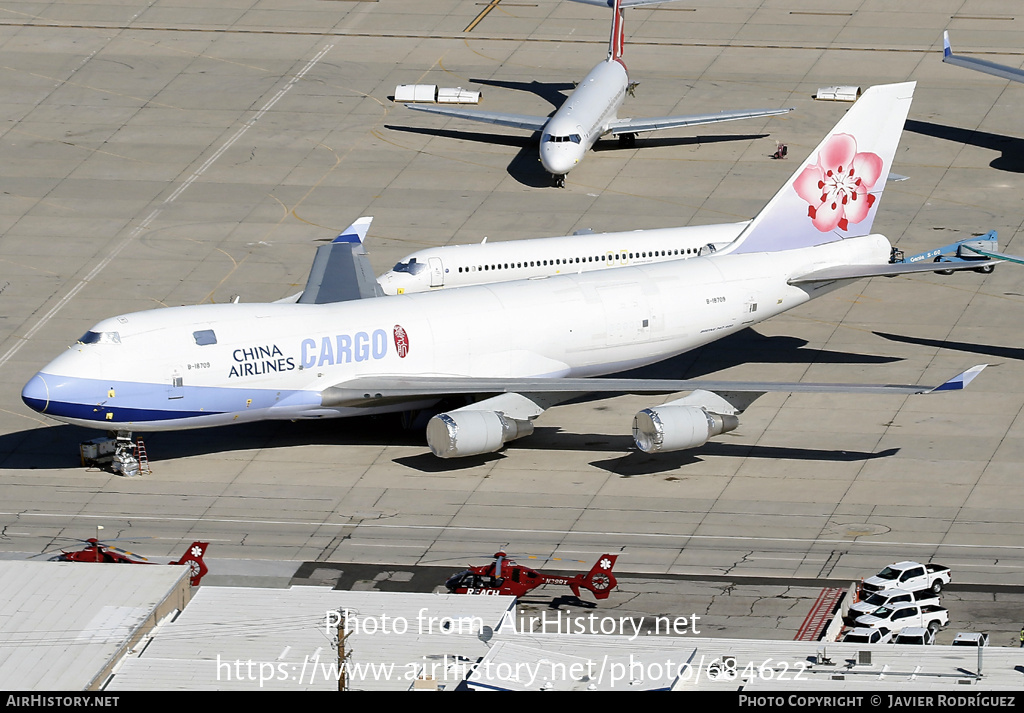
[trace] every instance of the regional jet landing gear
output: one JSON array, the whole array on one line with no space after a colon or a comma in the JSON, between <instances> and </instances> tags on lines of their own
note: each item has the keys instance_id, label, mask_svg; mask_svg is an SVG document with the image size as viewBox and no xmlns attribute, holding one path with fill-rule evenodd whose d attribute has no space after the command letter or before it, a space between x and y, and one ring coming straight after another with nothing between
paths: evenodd
<instances>
[{"instance_id":1,"label":"regional jet landing gear","mask_svg":"<svg viewBox=\"0 0 1024 713\"><path fill-rule=\"evenodd\" d=\"M619 146L622 148L631 148L635 147L637 135L634 133L624 133L618 135Z\"/></svg>"},{"instance_id":2,"label":"regional jet landing gear","mask_svg":"<svg viewBox=\"0 0 1024 713\"><path fill-rule=\"evenodd\" d=\"M95 439L80 443L80 453L83 466L109 469L113 473L127 477L134 477L144 473L151 473L146 450L141 438L133 442L131 432L125 431L109 432L107 437Z\"/></svg>"},{"instance_id":3,"label":"regional jet landing gear","mask_svg":"<svg viewBox=\"0 0 1024 713\"><path fill-rule=\"evenodd\" d=\"M552 178L553 187L560 188L564 188L565 184L565 175L554 175L553 173Z\"/></svg>"}]
</instances>

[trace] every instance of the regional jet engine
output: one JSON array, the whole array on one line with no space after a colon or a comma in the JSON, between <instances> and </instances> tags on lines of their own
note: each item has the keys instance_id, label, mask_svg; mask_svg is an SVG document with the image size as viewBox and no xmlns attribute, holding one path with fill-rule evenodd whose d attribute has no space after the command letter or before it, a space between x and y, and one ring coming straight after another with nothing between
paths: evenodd
<instances>
[{"instance_id":1,"label":"regional jet engine","mask_svg":"<svg viewBox=\"0 0 1024 713\"><path fill-rule=\"evenodd\" d=\"M477 455L498 451L506 442L532 434L534 429L532 421L511 418L500 412L481 410L457 410L436 415L427 423L426 436L428 444L435 455L442 458L450 458Z\"/></svg>"},{"instance_id":2,"label":"regional jet engine","mask_svg":"<svg viewBox=\"0 0 1024 713\"><path fill-rule=\"evenodd\" d=\"M694 405L674 405L670 403L655 408L645 409L636 414L633 423L633 437L638 448L646 453L669 452L688 449L703 445L709 438L736 429L739 424L738 416L719 414Z\"/></svg>"}]
</instances>

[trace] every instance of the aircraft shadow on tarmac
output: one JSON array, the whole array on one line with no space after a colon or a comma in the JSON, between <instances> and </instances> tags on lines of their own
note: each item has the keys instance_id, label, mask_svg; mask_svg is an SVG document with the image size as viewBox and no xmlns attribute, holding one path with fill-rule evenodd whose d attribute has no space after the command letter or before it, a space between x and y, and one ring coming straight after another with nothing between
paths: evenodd
<instances>
[{"instance_id":1,"label":"aircraft shadow on tarmac","mask_svg":"<svg viewBox=\"0 0 1024 713\"><path fill-rule=\"evenodd\" d=\"M487 79L469 79L472 83L531 93L549 103L556 111L564 103L567 97L566 92L570 92L578 86L575 82L540 82L533 80L529 82Z\"/></svg>"},{"instance_id":2,"label":"aircraft shadow on tarmac","mask_svg":"<svg viewBox=\"0 0 1024 713\"><path fill-rule=\"evenodd\" d=\"M405 429L399 414L316 421L271 421L214 428L135 434L142 437L153 462L199 455L310 445L341 445L406 446L421 448L421 453L393 461L424 473L443 473L464 470L515 455L516 450L573 450L621 454L596 466L617 472L636 474L644 470L638 463L650 461L650 473L672 470L706 455L737 455L828 460L877 457L881 454L848 454L827 450L776 449L767 447L712 442L697 450L651 457L637 452L625 457L630 462L624 463L622 454L635 448L627 430L633 414L623 414L623 435L565 433L559 426L537 428L534 436L512 444L508 457L502 452L467 458L444 460L434 457L427 449L422 428ZM707 346L619 376L639 378L695 378L745 363L812 364L887 364L899 358L806 348L807 341L791 336L765 336L748 329ZM0 470L23 470L73 468L79 466L78 443L102 436L100 431L62 424L0 434ZM582 397L574 402L594 401L607 398L608 393Z\"/></svg>"},{"instance_id":3,"label":"aircraft shadow on tarmac","mask_svg":"<svg viewBox=\"0 0 1024 713\"><path fill-rule=\"evenodd\" d=\"M905 130L911 132L1001 152L1000 156L989 163L992 168L1009 172L1024 173L1024 139L985 132L908 119L905 124Z\"/></svg>"},{"instance_id":4,"label":"aircraft shadow on tarmac","mask_svg":"<svg viewBox=\"0 0 1024 713\"><path fill-rule=\"evenodd\" d=\"M539 160L537 147L539 140L539 135L535 133L531 135L511 135L440 129L388 125L384 128L396 131L443 137L496 145L519 147L519 151L509 164L507 170L509 176L525 186L536 188L550 187L552 183L551 177L543 168Z\"/></svg>"},{"instance_id":5,"label":"aircraft shadow on tarmac","mask_svg":"<svg viewBox=\"0 0 1024 713\"><path fill-rule=\"evenodd\" d=\"M874 331L873 334L892 341L937 348L954 350L1014 360L1024 360L1024 348L1008 347L993 345L976 344L946 340L920 338Z\"/></svg>"}]
</instances>

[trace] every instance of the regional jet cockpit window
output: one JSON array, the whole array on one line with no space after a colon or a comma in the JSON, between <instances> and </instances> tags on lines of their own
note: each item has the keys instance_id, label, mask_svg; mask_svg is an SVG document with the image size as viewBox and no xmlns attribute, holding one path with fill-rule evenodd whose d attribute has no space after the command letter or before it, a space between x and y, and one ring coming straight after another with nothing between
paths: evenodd
<instances>
[{"instance_id":1,"label":"regional jet cockpit window","mask_svg":"<svg viewBox=\"0 0 1024 713\"><path fill-rule=\"evenodd\" d=\"M580 135L576 134L566 136L552 135L548 134L545 138L545 142L562 143L570 142L578 144L581 143L581 139Z\"/></svg>"},{"instance_id":2,"label":"regional jet cockpit window","mask_svg":"<svg viewBox=\"0 0 1024 713\"><path fill-rule=\"evenodd\" d=\"M119 332L100 332L88 331L77 341L82 344L120 344Z\"/></svg>"},{"instance_id":3,"label":"regional jet cockpit window","mask_svg":"<svg viewBox=\"0 0 1024 713\"><path fill-rule=\"evenodd\" d=\"M214 330L200 330L193 333L193 336L196 344L200 346L215 344L218 342L217 341Z\"/></svg>"},{"instance_id":4,"label":"regional jet cockpit window","mask_svg":"<svg viewBox=\"0 0 1024 713\"><path fill-rule=\"evenodd\" d=\"M403 272L408 273L414 276L419 274L428 267L426 264L417 262L417 258L411 258L408 262L398 262L393 269L396 272Z\"/></svg>"}]
</instances>

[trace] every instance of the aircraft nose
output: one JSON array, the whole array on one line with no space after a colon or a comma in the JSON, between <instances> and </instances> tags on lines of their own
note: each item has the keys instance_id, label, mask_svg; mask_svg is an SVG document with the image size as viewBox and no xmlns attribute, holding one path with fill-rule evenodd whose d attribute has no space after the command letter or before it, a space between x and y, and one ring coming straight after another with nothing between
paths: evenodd
<instances>
[{"instance_id":1,"label":"aircraft nose","mask_svg":"<svg viewBox=\"0 0 1024 713\"><path fill-rule=\"evenodd\" d=\"M22 394L22 398L25 404L34 410L41 413L45 413L49 402L49 388L41 372L33 376L23 389Z\"/></svg>"},{"instance_id":2,"label":"aircraft nose","mask_svg":"<svg viewBox=\"0 0 1024 713\"><path fill-rule=\"evenodd\" d=\"M544 149L541 153L541 160L542 164L547 171L554 175L565 175L578 164L579 157L576 151L571 150L576 145L545 145Z\"/></svg>"}]
</instances>

